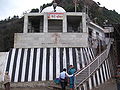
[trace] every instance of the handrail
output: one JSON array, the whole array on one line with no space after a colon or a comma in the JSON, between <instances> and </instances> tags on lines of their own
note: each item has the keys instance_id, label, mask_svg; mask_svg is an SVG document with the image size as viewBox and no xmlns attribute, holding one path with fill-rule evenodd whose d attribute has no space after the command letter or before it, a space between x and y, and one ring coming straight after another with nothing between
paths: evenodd
<instances>
[{"instance_id":1,"label":"handrail","mask_svg":"<svg viewBox=\"0 0 120 90\"><path fill-rule=\"evenodd\" d=\"M97 69L98 69L103 62L108 58L108 54L110 49L110 44L111 46L110 40L109 43L106 50L105 50L97 57L96 58L95 60L94 60L89 64L81 70L80 71L75 73L75 88L79 87L82 83L86 81L96 70Z\"/></svg>"}]
</instances>

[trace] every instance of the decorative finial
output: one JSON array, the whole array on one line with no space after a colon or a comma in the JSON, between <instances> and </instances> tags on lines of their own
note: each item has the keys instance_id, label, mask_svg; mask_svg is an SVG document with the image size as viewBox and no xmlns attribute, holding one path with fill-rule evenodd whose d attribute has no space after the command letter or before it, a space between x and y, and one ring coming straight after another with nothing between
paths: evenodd
<instances>
[{"instance_id":1,"label":"decorative finial","mask_svg":"<svg viewBox=\"0 0 120 90\"><path fill-rule=\"evenodd\" d=\"M56 12L57 3L55 3L55 0L53 4L54 12Z\"/></svg>"}]
</instances>

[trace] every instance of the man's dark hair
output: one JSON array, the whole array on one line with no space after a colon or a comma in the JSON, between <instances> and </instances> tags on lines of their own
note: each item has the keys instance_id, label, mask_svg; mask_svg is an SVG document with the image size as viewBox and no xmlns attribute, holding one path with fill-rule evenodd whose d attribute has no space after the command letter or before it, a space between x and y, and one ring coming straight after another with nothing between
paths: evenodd
<instances>
[{"instance_id":1,"label":"man's dark hair","mask_svg":"<svg viewBox=\"0 0 120 90\"><path fill-rule=\"evenodd\" d=\"M64 68L63 71L66 71L66 68Z\"/></svg>"}]
</instances>

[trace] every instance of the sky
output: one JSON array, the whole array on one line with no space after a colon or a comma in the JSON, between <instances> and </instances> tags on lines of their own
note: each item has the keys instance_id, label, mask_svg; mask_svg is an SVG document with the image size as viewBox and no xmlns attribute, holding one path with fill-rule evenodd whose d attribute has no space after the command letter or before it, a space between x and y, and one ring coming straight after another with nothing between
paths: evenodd
<instances>
[{"instance_id":1,"label":"sky","mask_svg":"<svg viewBox=\"0 0 120 90\"><path fill-rule=\"evenodd\" d=\"M8 16L13 17L14 15L23 16L23 12L28 11L28 13L31 9L35 8L39 8L41 5L52 2L52 0L0 0L0 20L5 20L3 19L10 17ZM93 1L100 2L101 5L99 5L103 7L104 6L110 10L116 10L120 15L120 8L119 3L120 5L120 0L95 0Z\"/></svg>"}]
</instances>

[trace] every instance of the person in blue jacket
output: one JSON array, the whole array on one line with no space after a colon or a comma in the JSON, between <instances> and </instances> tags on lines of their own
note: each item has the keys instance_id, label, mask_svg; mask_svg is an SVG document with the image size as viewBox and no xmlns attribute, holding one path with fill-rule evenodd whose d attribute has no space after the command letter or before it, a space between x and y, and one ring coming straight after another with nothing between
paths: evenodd
<instances>
[{"instance_id":1,"label":"person in blue jacket","mask_svg":"<svg viewBox=\"0 0 120 90\"><path fill-rule=\"evenodd\" d=\"M74 74L76 71L76 70L73 65L70 65L69 68L68 73L69 75L73 75L73 76L69 78L70 90L74 90Z\"/></svg>"}]
</instances>

